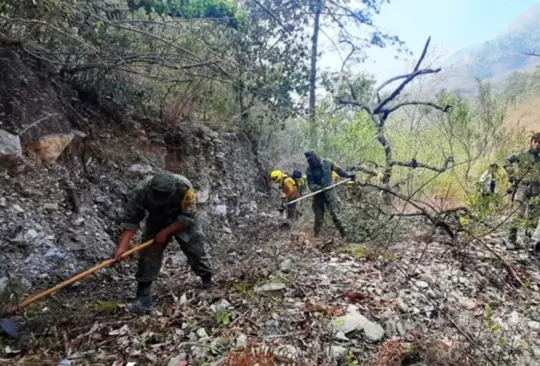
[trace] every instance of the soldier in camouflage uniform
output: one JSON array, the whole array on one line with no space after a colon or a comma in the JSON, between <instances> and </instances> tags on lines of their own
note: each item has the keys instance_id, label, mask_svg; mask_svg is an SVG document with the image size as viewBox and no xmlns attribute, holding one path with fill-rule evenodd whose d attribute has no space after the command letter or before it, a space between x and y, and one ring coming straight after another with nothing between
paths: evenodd
<instances>
[{"instance_id":1,"label":"soldier in camouflage uniform","mask_svg":"<svg viewBox=\"0 0 540 366\"><path fill-rule=\"evenodd\" d=\"M536 228L540 214L540 133L535 133L531 139L531 144L529 149L509 156L504 160L503 167L507 171L511 185L508 193L514 193L514 200L518 205L515 217L511 227L507 244L507 249L515 249L517 244L518 227L523 224L523 218L525 222L527 236L530 236L532 230ZM535 250L539 247L538 243L535 243ZM517 171L513 168L517 165Z\"/></svg>"},{"instance_id":2,"label":"soldier in camouflage uniform","mask_svg":"<svg viewBox=\"0 0 540 366\"><path fill-rule=\"evenodd\" d=\"M348 173L330 159L322 159L313 151L309 151L304 154L308 163L308 167L306 173L308 186L312 192L316 191L333 184L332 176L332 172L336 172L340 177L355 179L355 175ZM339 217L339 212L341 207L341 203L337 194L335 187L314 196L312 207L315 215L314 230L315 235L319 234L323 223L324 215L326 208L329 211L333 222L343 239L346 233Z\"/></svg>"},{"instance_id":3,"label":"soldier in camouflage uniform","mask_svg":"<svg viewBox=\"0 0 540 366\"><path fill-rule=\"evenodd\" d=\"M187 258L188 262L195 274L201 277L204 287L210 286L213 271L202 234L199 229L196 220L196 207L195 192L189 180L181 175L169 173L161 173L154 176L149 176L138 184L127 203L122 221L123 232L120 243L114 254L114 258L118 259L127 250L128 245L146 214L148 214L143 235L143 241L154 239L154 244L142 251L139 258L136 279L138 283L137 293L135 302L129 306L130 310L136 313L147 312L153 305L151 294L151 285L157 278L161 268L164 250L172 237L176 239Z\"/></svg>"}]
</instances>

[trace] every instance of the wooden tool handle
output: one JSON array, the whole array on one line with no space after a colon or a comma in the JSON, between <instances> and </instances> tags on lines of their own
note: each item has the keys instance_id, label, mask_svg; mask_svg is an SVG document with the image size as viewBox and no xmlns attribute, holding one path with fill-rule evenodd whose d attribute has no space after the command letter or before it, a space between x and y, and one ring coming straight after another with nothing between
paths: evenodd
<instances>
[{"instance_id":1,"label":"wooden tool handle","mask_svg":"<svg viewBox=\"0 0 540 366\"><path fill-rule=\"evenodd\" d=\"M116 260L111 258L104 261L87 270L76 275L60 283L55 286L28 298L17 305L8 308L4 314L10 314L23 309L34 302L40 299L56 292L72 284L89 276L102 268L110 265L116 262ZM128 250L119 257L123 259L134 253L138 252L152 245L154 241L153 239Z\"/></svg>"},{"instance_id":2,"label":"wooden tool handle","mask_svg":"<svg viewBox=\"0 0 540 366\"><path fill-rule=\"evenodd\" d=\"M287 203L287 205L289 205L295 203L304 199L308 198L325 191L335 187L339 185L343 184L349 181L351 181L351 178L347 178L339 182L323 188L319 190L306 195L294 200Z\"/></svg>"}]
</instances>

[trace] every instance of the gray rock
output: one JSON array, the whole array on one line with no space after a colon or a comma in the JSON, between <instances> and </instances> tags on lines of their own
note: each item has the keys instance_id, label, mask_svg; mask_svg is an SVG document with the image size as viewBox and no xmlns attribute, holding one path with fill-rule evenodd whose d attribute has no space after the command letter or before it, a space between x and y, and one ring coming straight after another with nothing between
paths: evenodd
<instances>
[{"instance_id":1,"label":"gray rock","mask_svg":"<svg viewBox=\"0 0 540 366\"><path fill-rule=\"evenodd\" d=\"M187 357L188 356L184 353L182 353L170 359L168 363L167 362L167 366L178 366L181 361L186 361Z\"/></svg>"},{"instance_id":2,"label":"gray rock","mask_svg":"<svg viewBox=\"0 0 540 366\"><path fill-rule=\"evenodd\" d=\"M43 255L47 258L56 259L63 259L67 256L65 254L56 248L51 248Z\"/></svg>"},{"instance_id":3,"label":"gray rock","mask_svg":"<svg viewBox=\"0 0 540 366\"><path fill-rule=\"evenodd\" d=\"M536 321L529 321L527 324L529 328L533 330L540 331L540 322ZM1 281L0 283L0 293L1 291Z\"/></svg>"},{"instance_id":4,"label":"gray rock","mask_svg":"<svg viewBox=\"0 0 540 366\"><path fill-rule=\"evenodd\" d=\"M401 322L397 322L396 325L397 330L400 336L403 337L407 334L406 333L403 324Z\"/></svg>"},{"instance_id":5,"label":"gray rock","mask_svg":"<svg viewBox=\"0 0 540 366\"><path fill-rule=\"evenodd\" d=\"M43 206L44 209L49 210L58 210L59 208L59 207L58 203L45 203Z\"/></svg>"},{"instance_id":6,"label":"gray rock","mask_svg":"<svg viewBox=\"0 0 540 366\"><path fill-rule=\"evenodd\" d=\"M130 175L139 176L147 175L153 172L153 168L152 167L148 165L138 164L134 164L128 168L128 172Z\"/></svg>"},{"instance_id":7,"label":"gray rock","mask_svg":"<svg viewBox=\"0 0 540 366\"><path fill-rule=\"evenodd\" d=\"M416 281L415 284L418 288L423 289L430 287L429 286L429 284L427 282L423 281Z\"/></svg>"},{"instance_id":8,"label":"gray rock","mask_svg":"<svg viewBox=\"0 0 540 366\"><path fill-rule=\"evenodd\" d=\"M19 205L17 204L13 204L12 207L15 211L19 213L23 213L25 212L23 208Z\"/></svg>"},{"instance_id":9,"label":"gray rock","mask_svg":"<svg viewBox=\"0 0 540 366\"><path fill-rule=\"evenodd\" d=\"M22 149L19 136L0 129L0 164L4 166L11 166L22 161Z\"/></svg>"},{"instance_id":10,"label":"gray rock","mask_svg":"<svg viewBox=\"0 0 540 366\"><path fill-rule=\"evenodd\" d=\"M383 328L378 324L370 321L368 321L364 324L364 328L363 328L365 336L368 341L375 342L379 341L383 338L385 333Z\"/></svg>"},{"instance_id":11,"label":"gray rock","mask_svg":"<svg viewBox=\"0 0 540 366\"><path fill-rule=\"evenodd\" d=\"M459 297L458 299L458 303L464 308L468 310L472 310L476 308L477 307L477 303L473 300L465 297Z\"/></svg>"},{"instance_id":12,"label":"gray rock","mask_svg":"<svg viewBox=\"0 0 540 366\"><path fill-rule=\"evenodd\" d=\"M28 229L24 235L24 240L26 240L28 242L35 240L39 235L37 231L33 229Z\"/></svg>"},{"instance_id":13,"label":"gray rock","mask_svg":"<svg viewBox=\"0 0 540 366\"><path fill-rule=\"evenodd\" d=\"M85 218L81 217L79 217L72 221L72 223L74 226L78 226L82 225L85 221Z\"/></svg>"},{"instance_id":14,"label":"gray rock","mask_svg":"<svg viewBox=\"0 0 540 366\"><path fill-rule=\"evenodd\" d=\"M386 333L390 335L394 335L397 334L397 326L395 322L391 319L389 319L386 323Z\"/></svg>"},{"instance_id":15,"label":"gray rock","mask_svg":"<svg viewBox=\"0 0 540 366\"><path fill-rule=\"evenodd\" d=\"M292 262L291 260L287 258L280 263L279 268L282 272L286 273L290 272L290 271L292 267Z\"/></svg>"},{"instance_id":16,"label":"gray rock","mask_svg":"<svg viewBox=\"0 0 540 366\"><path fill-rule=\"evenodd\" d=\"M242 334L239 334L236 340L236 346L239 347L244 345L247 344L247 337L246 335L241 333Z\"/></svg>"},{"instance_id":17,"label":"gray rock","mask_svg":"<svg viewBox=\"0 0 540 366\"><path fill-rule=\"evenodd\" d=\"M517 325L519 323L520 319L519 313L517 311L513 311L510 315L509 319L509 323L512 325Z\"/></svg>"},{"instance_id":18,"label":"gray rock","mask_svg":"<svg viewBox=\"0 0 540 366\"><path fill-rule=\"evenodd\" d=\"M254 289L254 291L259 293L262 292L267 292L278 291L282 290L286 288L286 284L279 282L275 282L277 283L270 283L259 286Z\"/></svg>"},{"instance_id":19,"label":"gray rock","mask_svg":"<svg viewBox=\"0 0 540 366\"><path fill-rule=\"evenodd\" d=\"M93 198L93 200L95 203L99 203L101 204L106 202L107 200L107 196L97 196Z\"/></svg>"},{"instance_id":20,"label":"gray rock","mask_svg":"<svg viewBox=\"0 0 540 366\"><path fill-rule=\"evenodd\" d=\"M369 320L360 314L356 312L352 312L342 316L338 317L331 323L335 333L341 332L346 335L354 331L361 330L365 327L364 326Z\"/></svg>"},{"instance_id":21,"label":"gray rock","mask_svg":"<svg viewBox=\"0 0 540 366\"><path fill-rule=\"evenodd\" d=\"M231 304L227 301L228 300L222 299L221 300L211 305L211 308L214 313L215 313L219 311L224 311L230 308L231 306Z\"/></svg>"},{"instance_id":22,"label":"gray rock","mask_svg":"<svg viewBox=\"0 0 540 366\"><path fill-rule=\"evenodd\" d=\"M344 347L337 345L332 345L331 348L331 353L334 359L339 360L344 359L348 352L348 349Z\"/></svg>"},{"instance_id":23,"label":"gray rock","mask_svg":"<svg viewBox=\"0 0 540 366\"><path fill-rule=\"evenodd\" d=\"M208 336L208 335L205 329L203 328L199 328L196 332L197 337L202 338L207 338Z\"/></svg>"},{"instance_id":24,"label":"gray rock","mask_svg":"<svg viewBox=\"0 0 540 366\"><path fill-rule=\"evenodd\" d=\"M335 338L339 340L345 341L349 341L349 337L348 339L342 331L338 331L335 335Z\"/></svg>"},{"instance_id":25,"label":"gray rock","mask_svg":"<svg viewBox=\"0 0 540 366\"><path fill-rule=\"evenodd\" d=\"M217 205L215 208L215 213L218 215L222 216L226 216L227 214L228 209L226 205Z\"/></svg>"},{"instance_id":26,"label":"gray rock","mask_svg":"<svg viewBox=\"0 0 540 366\"><path fill-rule=\"evenodd\" d=\"M7 201L5 197L0 197L0 207L5 208L7 207Z\"/></svg>"},{"instance_id":27,"label":"gray rock","mask_svg":"<svg viewBox=\"0 0 540 366\"><path fill-rule=\"evenodd\" d=\"M401 297L398 297L397 302L397 304L398 308L401 312L406 313L409 311L409 307Z\"/></svg>"},{"instance_id":28,"label":"gray rock","mask_svg":"<svg viewBox=\"0 0 540 366\"><path fill-rule=\"evenodd\" d=\"M207 347L201 345L199 346L195 346L191 347L192 353L195 359L201 361L205 359L207 355L208 351Z\"/></svg>"},{"instance_id":29,"label":"gray rock","mask_svg":"<svg viewBox=\"0 0 540 366\"><path fill-rule=\"evenodd\" d=\"M0 294L4 293L8 287L9 283L9 279L6 277L0 277Z\"/></svg>"}]
</instances>

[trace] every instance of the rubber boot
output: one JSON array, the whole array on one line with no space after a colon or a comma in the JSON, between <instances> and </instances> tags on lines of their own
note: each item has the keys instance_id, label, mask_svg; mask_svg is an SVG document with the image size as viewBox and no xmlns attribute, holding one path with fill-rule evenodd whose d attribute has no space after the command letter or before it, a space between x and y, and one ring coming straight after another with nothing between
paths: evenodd
<instances>
[{"instance_id":1,"label":"rubber boot","mask_svg":"<svg viewBox=\"0 0 540 366\"><path fill-rule=\"evenodd\" d=\"M139 282L138 285L136 297L135 301L128 305L128 310L133 313L138 315L147 313L151 311L153 307L153 300L151 294L151 288L152 282Z\"/></svg>"}]
</instances>

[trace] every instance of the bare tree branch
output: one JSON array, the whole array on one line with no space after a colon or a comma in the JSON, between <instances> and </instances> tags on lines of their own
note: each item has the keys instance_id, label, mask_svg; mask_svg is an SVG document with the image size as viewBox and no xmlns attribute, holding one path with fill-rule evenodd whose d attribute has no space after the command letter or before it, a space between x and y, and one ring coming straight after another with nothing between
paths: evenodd
<instances>
[{"instance_id":1,"label":"bare tree branch","mask_svg":"<svg viewBox=\"0 0 540 366\"><path fill-rule=\"evenodd\" d=\"M434 215L428 212L427 210L410 198L400 193L394 191L386 187L381 186L369 183L358 182L357 184L361 186L375 188L402 200L406 202L417 209L421 213L431 222L437 227L441 227L454 241L457 237L457 232L454 231L447 222L442 219L439 215Z\"/></svg>"},{"instance_id":2,"label":"bare tree branch","mask_svg":"<svg viewBox=\"0 0 540 366\"><path fill-rule=\"evenodd\" d=\"M413 70L413 73L418 71L427 53L428 48L431 40L431 37L428 37L423 50L420 57L415 66Z\"/></svg>"},{"instance_id":3,"label":"bare tree branch","mask_svg":"<svg viewBox=\"0 0 540 366\"><path fill-rule=\"evenodd\" d=\"M377 114L381 112L385 106L387 104L391 101L395 99L403 90L407 84L409 84L412 80L418 76L428 74L441 72L441 68L436 69L424 69L418 70L408 75L408 76L389 96L382 100L374 110L374 113Z\"/></svg>"},{"instance_id":4,"label":"bare tree branch","mask_svg":"<svg viewBox=\"0 0 540 366\"><path fill-rule=\"evenodd\" d=\"M361 165L359 166L355 166L348 168L348 170L353 171L360 171L371 176L377 176L381 173L377 171L366 167Z\"/></svg>"},{"instance_id":5,"label":"bare tree branch","mask_svg":"<svg viewBox=\"0 0 540 366\"><path fill-rule=\"evenodd\" d=\"M404 107L405 106L416 106L421 105L428 106L441 111L443 112L447 112L451 107L451 105L449 104L443 107L437 104L430 102L426 102L412 101L410 102L404 102L386 110L389 114L394 112L400 108Z\"/></svg>"},{"instance_id":6,"label":"bare tree branch","mask_svg":"<svg viewBox=\"0 0 540 366\"><path fill-rule=\"evenodd\" d=\"M454 160L452 156L448 157L440 168L431 165L418 162L414 158L409 162L395 161L391 161L390 165L393 166L398 166L407 167L415 169L418 168L422 168L434 171L440 173L442 173L446 171Z\"/></svg>"},{"instance_id":7,"label":"bare tree branch","mask_svg":"<svg viewBox=\"0 0 540 366\"><path fill-rule=\"evenodd\" d=\"M363 105L358 102L354 100L347 100L339 99L335 99L335 103L343 105L350 105L358 107L362 109L371 115L372 115L372 113L371 109L367 106Z\"/></svg>"}]
</instances>

